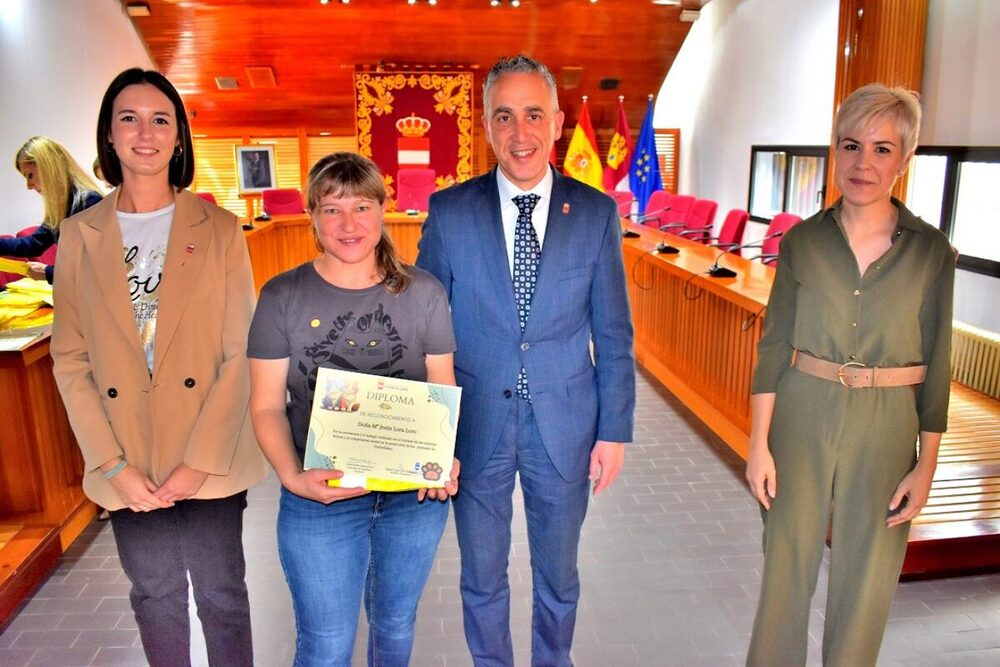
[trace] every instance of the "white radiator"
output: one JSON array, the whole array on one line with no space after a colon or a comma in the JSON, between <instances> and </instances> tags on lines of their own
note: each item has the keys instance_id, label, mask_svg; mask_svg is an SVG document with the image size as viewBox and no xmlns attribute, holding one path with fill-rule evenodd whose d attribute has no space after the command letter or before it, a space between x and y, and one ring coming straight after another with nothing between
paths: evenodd
<instances>
[{"instance_id":1,"label":"white radiator","mask_svg":"<svg viewBox=\"0 0 1000 667\"><path fill-rule=\"evenodd\" d=\"M984 393L996 399L1000 399L1000 334L986 331L956 321L953 325L951 364L953 380Z\"/></svg>"}]
</instances>

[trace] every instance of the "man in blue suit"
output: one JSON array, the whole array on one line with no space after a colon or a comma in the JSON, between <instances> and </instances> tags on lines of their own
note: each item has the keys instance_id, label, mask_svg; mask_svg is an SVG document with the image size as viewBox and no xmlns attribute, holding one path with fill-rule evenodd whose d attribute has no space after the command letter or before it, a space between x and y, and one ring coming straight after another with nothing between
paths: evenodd
<instances>
[{"instance_id":1,"label":"man in blue suit","mask_svg":"<svg viewBox=\"0 0 1000 667\"><path fill-rule=\"evenodd\" d=\"M554 77L546 67L522 55L497 62L484 83L484 126L499 168L432 196L416 264L438 277L450 295L457 345L454 373L463 393L456 452L462 463L462 488L454 503L461 557L461 588L466 638L476 666L513 665L507 572L515 475L519 475L526 512L533 581L532 665L569 665L580 585L577 568L578 541L588 502L589 479L596 495L612 484L624 461L624 443L631 441L635 395L633 337L623 267L620 225L614 202L603 194L550 168L547 159L563 124Z\"/></svg>"}]
</instances>

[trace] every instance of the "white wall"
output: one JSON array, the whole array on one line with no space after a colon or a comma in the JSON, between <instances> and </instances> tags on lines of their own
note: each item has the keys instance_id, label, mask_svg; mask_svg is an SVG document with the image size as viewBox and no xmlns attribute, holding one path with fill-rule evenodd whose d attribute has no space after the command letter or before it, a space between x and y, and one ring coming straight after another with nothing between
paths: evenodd
<instances>
[{"instance_id":1,"label":"white wall","mask_svg":"<svg viewBox=\"0 0 1000 667\"><path fill-rule=\"evenodd\" d=\"M1000 21L1000 3L996 0L930 0L925 48L925 68L922 89L924 115L920 144L931 145L1000 146L1000 41L996 34ZM1000 279L959 269L956 276L955 299L955 318L986 330L1000 332Z\"/></svg>"},{"instance_id":2,"label":"white wall","mask_svg":"<svg viewBox=\"0 0 1000 667\"><path fill-rule=\"evenodd\" d=\"M89 171L96 154L95 141L96 119L102 96L110 80L122 70L132 66L153 67L144 45L117 0L0 0L0 88L4 98L0 124L0 199L4 204L0 224L0 233L11 233L40 221L42 217L42 199L37 193L26 191L24 180L14 168L14 154L29 137L40 134L49 136L66 146L77 161Z\"/></svg>"},{"instance_id":3,"label":"white wall","mask_svg":"<svg viewBox=\"0 0 1000 667\"><path fill-rule=\"evenodd\" d=\"M931 145L967 145L1000 146L1000 40L996 37L1000 24L1000 3L995 0L930 0L925 48L925 65L922 93L924 115L919 143Z\"/></svg>"},{"instance_id":4,"label":"white wall","mask_svg":"<svg viewBox=\"0 0 1000 667\"><path fill-rule=\"evenodd\" d=\"M835 82L839 0L713 0L704 6L664 82L656 102L654 126L681 128L679 191L719 201L717 228L729 208L746 208L748 198L750 147L755 144L828 144ZM1000 0L929 0L923 91L924 121L920 140L922 144L999 146L1000 137L1000 41L995 35L1000 22ZM988 330L1000 331L1000 280L960 270L956 278L955 318ZM750 224L744 240L751 241L763 237L764 225Z\"/></svg>"},{"instance_id":5,"label":"white wall","mask_svg":"<svg viewBox=\"0 0 1000 667\"><path fill-rule=\"evenodd\" d=\"M747 207L751 144L825 145L829 143L835 76L839 0L713 0L703 7L661 88L655 105L654 126L681 128L679 191L718 201L717 228L728 209ZM762 237L764 225L750 225L746 239Z\"/></svg>"}]
</instances>

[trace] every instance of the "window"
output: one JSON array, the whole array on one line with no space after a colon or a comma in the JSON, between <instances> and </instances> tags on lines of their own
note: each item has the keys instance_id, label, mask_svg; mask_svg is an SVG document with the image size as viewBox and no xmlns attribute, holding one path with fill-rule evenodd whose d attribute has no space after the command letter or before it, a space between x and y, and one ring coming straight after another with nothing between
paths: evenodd
<instances>
[{"instance_id":1,"label":"window","mask_svg":"<svg viewBox=\"0 0 1000 667\"><path fill-rule=\"evenodd\" d=\"M827 159L829 148L825 146L753 146L751 152L751 170L749 204L748 208L752 221L767 222L779 212L790 212L805 218L819 211L822 207L827 173Z\"/></svg>"},{"instance_id":2,"label":"window","mask_svg":"<svg viewBox=\"0 0 1000 667\"><path fill-rule=\"evenodd\" d=\"M958 267L975 272L1000 277L1000 200L996 195L997 185L1000 181L1000 147L945 147L923 146L917 148L911 167L907 206L915 213L947 234L960 253Z\"/></svg>"}]
</instances>

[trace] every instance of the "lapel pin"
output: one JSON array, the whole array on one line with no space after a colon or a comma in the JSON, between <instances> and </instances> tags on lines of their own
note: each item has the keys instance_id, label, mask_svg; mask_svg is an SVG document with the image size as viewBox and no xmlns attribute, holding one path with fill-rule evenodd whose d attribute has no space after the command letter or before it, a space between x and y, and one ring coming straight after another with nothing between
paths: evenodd
<instances>
[{"instance_id":1,"label":"lapel pin","mask_svg":"<svg viewBox=\"0 0 1000 667\"><path fill-rule=\"evenodd\" d=\"M570 205L568 202L564 202L562 206L562 212L564 215L569 214L570 210Z\"/></svg>"},{"instance_id":2,"label":"lapel pin","mask_svg":"<svg viewBox=\"0 0 1000 667\"><path fill-rule=\"evenodd\" d=\"M195 245L193 244L188 244L185 249L186 253L191 254L195 251Z\"/></svg>"}]
</instances>

